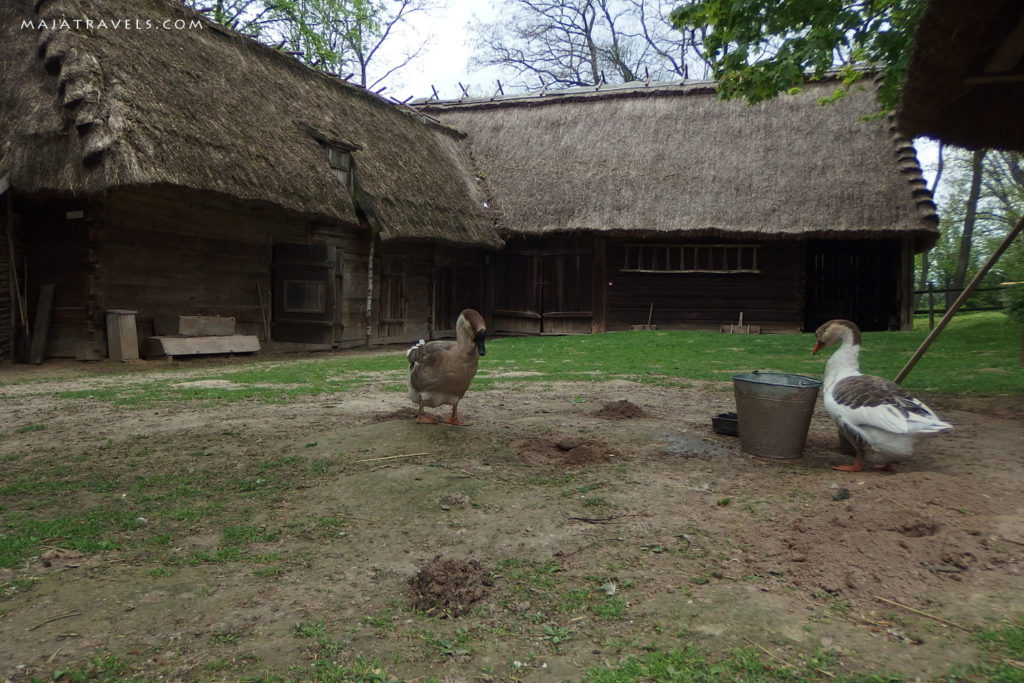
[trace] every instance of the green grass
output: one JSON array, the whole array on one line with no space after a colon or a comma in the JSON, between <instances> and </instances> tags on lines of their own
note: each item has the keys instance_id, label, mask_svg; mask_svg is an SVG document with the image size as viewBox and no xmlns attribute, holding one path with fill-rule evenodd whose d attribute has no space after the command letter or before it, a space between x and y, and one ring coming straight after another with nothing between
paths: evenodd
<instances>
[{"instance_id":1,"label":"green grass","mask_svg":"<svg viewBox=\"0 0 1024 683\"><path fill-rule=\"evenodd\" d=\"M733 375L754 370L821 376L831 349L812 357L813 334L727 335L715 332L654 330L557 337L515 337L491 339L474 383L475 390L532 382L625 380L674 386L692 381L730 382ZM244 366L188 378L176 377L173 371L160 371L151 381L115 383L103 387L61 392L58 398L109 402L118 406L148 408L167 403L188 403L205 406L247 401L284 405L304 397L337 394L373 386L382 391L404 391L406 363L404 349L368 355L337 355L311 360L252 362ZM1024 393L1024 374L1019 365L1022 341L1021 326L999 311L961 314L942 332L903 383L910 390L937 393L966 393L989 394ZM918 317L913 332L869 332L863 334L862 371L894 379L927 335L927 317ZM14 427L12 434L41 430L47 426L33 423Z\"/></svg>"},{"instance_id":2,"label":"green grass","mask_svg":"<svg viewBox=\"0 0 1024 683\"><path fill-rule=\"evenodd\" d=\"M492 341L475 383L479 389L495 382L628 379L641 382L672 384L694 380L729 382L734 374L755 370L821 376L831 348L814 357L811 352L814 342L813 334L729 335L713 332L660 331L635 331L581 336L511 338ZM1024 373L1019 366L1022 327L996 311L958 315L939 336L902 384L911 390L944 393L1024 393ZM926 318L914 331L863 333L861 365L863 372L894 379L928 334ZM524 377L506 375L524 372L537 373Z\"/></svg>"},{"instance_id":3,"label":"green grass","mask_svg":"<svg viewBox=\"0 0 1024 683\"><path fill-rule=\"evenodd\" d=\"M247 521L249 505L271 503L287 492L308 485L317 475L303 458L283 457L272 460L247 463L242 469L224 468L212 457L207 466L191 466L187 472L120 473L117 461L107 470L96 464L93 469L71 470L61 467L39 467L12 477L0 472L0 513L0 567L13 567L39 552L44 544L89 553L118 549L155 562L178 562L167 554L171 541L199 525L221 536L218 548L196 552L184 559L187 564L221 563L253 558L249 545L274 541L285 534L309 540L338 534L347 522L339 517L291 521L287 529L266 528ZM69 496L81 497L86 503L68 504Z\"/></svg>"}]
</instances>

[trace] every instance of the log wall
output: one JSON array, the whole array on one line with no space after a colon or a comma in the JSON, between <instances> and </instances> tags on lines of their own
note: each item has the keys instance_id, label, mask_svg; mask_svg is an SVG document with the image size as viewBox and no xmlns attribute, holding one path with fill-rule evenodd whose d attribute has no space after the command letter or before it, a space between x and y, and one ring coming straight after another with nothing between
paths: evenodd
<instances>
[{"instance_id":1,"label":"log wall","mask_svg":"<svg viewBox=\"0 0 1024 683\"><path fill-rule=\"evenodd\" d=\"M797 331L802 329L804 297L803 245L796 242L761 242L758 251L759 273L671 273L629 272L624 270L626 244L637 244L636 240L609 240L607 252L606 330L627 330L633 325L647 324L649 315L652 324L665 329L701 329L718 330L721 324L737 322L740 313L744 313L744 324L761 325L763 331Z\"/></svg>"},{"instance_id":2,"label":"log wall","mask_svg":"<svg viewBox=\"0 0 1024 683\"><path fill-rule=\"evenodd\" d=\"M94 297L102 309L136 309L139 337L152 336L154 317L162 315L203 315L235 317L237 334L256 335L266 342L265 316L269 316L269 289L271 285L272 246L275 241L304 243L310 239L309 221L283 213L237 206L225 199L168 188L111 191L105 195L101 223L95 242L97 269Z\"/></svg>"}]
</instances>

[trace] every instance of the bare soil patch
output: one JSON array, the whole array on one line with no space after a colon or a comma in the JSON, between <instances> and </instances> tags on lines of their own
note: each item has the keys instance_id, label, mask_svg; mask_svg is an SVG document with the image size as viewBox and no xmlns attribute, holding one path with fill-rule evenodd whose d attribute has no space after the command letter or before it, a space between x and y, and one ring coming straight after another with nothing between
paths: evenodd
<instances>
[{"instance_id":1,"label":"bare soil patch","mask_svg":"<svg viewBox=\"0 0 1024 683\"><path fill-rule=\"evenodd\" d=\"M153 377L144 363L128 377L106 375L103 366L47 365L46 383L4 384L0 484L16 481L31 465L110 477L117 487L69 491L72 501L133 509L132 477L232 476L253 489L232 499L247 527L267 532L248 542L246 557L222 562L172 562L223 547L222 529L200 517L180 526L164 548L80 554L49 538L41 554L0 576L0 680L23 681L114 652L142 675L170 680L232 680L268 674L304 679L325 656L343 665L370 658L401 680L579 680L585 671L650 651L696 645L715 653L755 645L780 662L796 662L820 649L832 653L831 674L885 670L929 681L981 656L974 633L1024 614L1024 514L1019 503L1024 477L1024 404L999 397L926 397L955 430L929 442L898 472L836 473L830 465L848 462L819 403L801 459L784 463L743 455L737 438L714 433L710 418L735 408L731 385L710 383L664 386L633 382L519 383L468 393L459 410L473 426L419 425L405 395L377 387L274 405L246 401L214 407L183 404L133 410L57 393ZM253 472L264 468L270 481L281 462L292 468L278 491L266 492ZM181 364L191 378L224 371L225 363ZM317 624L322 636L304 635L298 624Z\"/></svg>"}]
</instances>

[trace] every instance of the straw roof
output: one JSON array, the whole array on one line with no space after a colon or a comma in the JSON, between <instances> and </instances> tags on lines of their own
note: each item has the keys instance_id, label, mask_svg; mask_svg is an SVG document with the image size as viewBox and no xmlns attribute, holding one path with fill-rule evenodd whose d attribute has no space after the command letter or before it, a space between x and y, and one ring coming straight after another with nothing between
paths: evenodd
<instances>
[{"instance_id":1,"label":"straw roof","mask_svg":"<svg viewBox=\"0 0 1024 683\"><path fill-rule=\"evenodd\" d=\"M816 100L835 91L835 82L810 84L800 94L784 95L757 105L717 99L712 82L678 84L632 84L471 101L413 103L421 110L469 134L473 155L489 187L500 230L515 234L539 234L561 231L662 233L753 238L826 237L912 237L918 249L930 247L937 235L935 209L911 144L896 132L891 120L863 119L878 110L871 85L859 88L838 102L822 106Z\"/></svg>"},{"instance_id":2,"label":"straw roof","mask_svg":"<svg viewBox=\"0 0 1024 683\"><path fill-rule=\"evenodd\" d=\"M20 190L93 193L116 187L167 185L219 193L254 203L269 203L318 219L356 221L354 202L329 165L325 143L353 152L360 202L385 239L436 240L459 244L496 246L501 243L483 206L485 200L458 135L372 93L302 65L292 57L220 27L173 0L7 0L0 4L0 177L9 172L12 185ZM185 28L160 28L168 21L184 20ZM47 25L37 31L22 22L41 20ZM130 27L113 23L128 20Z\"/></svg>"},{"instance_id":3,"label":"straw roof","mask_svg":"<svg viewBox=\"0 0 1024 683\"><path fill-rule=\"evenodd\" d=\"M1024 3L1018 0L930 0L920 20L897 117L908 134L929 136L965 148L994 148L1024 150L1024 130L1021 113L1024 108Z\"/></svg>"}]
</instances>

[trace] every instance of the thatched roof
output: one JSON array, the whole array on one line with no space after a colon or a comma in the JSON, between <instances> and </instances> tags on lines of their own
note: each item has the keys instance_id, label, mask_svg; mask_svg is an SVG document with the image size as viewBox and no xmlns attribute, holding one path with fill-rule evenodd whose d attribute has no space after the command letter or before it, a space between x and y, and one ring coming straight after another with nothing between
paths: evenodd
<instances>
[{"instance_id":1,"label":"thatched roof","mask_svg":"<svg viewBox=\"0 0 1024 683\"><path fill-rule=\"evenodd\" d=\"M898 114L901 126L911 135L924 135L967 148L995 148L1024 150L1024 12L1022 0L930 0L919 23Z\"/></svg>"},{"instance_id":2,"label":"thatched roof","mask_svg":"<svg viewBox=\"0 0 1024 683\"><path fill-rule=\"evenodd\" d=\"M836 82L826 82L756 105L718 99L711 83L660 84L581 89L479 101L415 102L417 108L469 134L473 155L488 184L501 230L526 235L575 230L642 233L682 232L693 235L752 237L914 237L919 250L931 245L937 236L935 209L911 144L897 134L890 120L863 120L878 109L871 86L863 86L839 101L822 107L816 100L835 91Z\"/></svg>"},{"instance_id":3,"label":"thatched roof","mask_svg":"<svg viewBox=\"0 0 1024 683\"><path fill-rule=\"evenodd\" d=\"M295 58L222 28L173 0L6 0L0 4L0 176L7 172L17 190L92 193L115 187L169 185L219 193L255 203L269 203L319 219L355 221L353 201L328 164L324 142L353 151L359 190L384 239L430 240L492 246L500 245L458 136L381 97L300 64ZM184 20L186 28L161 28L167 20ZM41 30L25 27L22 21L47 21Z\"/></svg>"}]
</instances>

